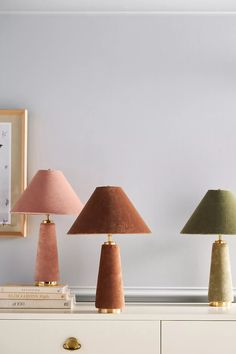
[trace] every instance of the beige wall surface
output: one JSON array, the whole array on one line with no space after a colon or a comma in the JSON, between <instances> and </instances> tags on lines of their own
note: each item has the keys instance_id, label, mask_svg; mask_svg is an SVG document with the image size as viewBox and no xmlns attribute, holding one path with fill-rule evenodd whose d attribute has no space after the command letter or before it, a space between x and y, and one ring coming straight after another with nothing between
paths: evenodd
<instances>
[{"instance_id":1,"label":"beige wall surface","mask_svg":"<svg viewBox=\"0 0 236 354\"><path fill-rule=\"evenodd\" d=\"M208 283L211 244L215 237L201 236L180 236L180 231L195 207L208 189L221 188L236 190L236 99L236 16L223 15L37 15L0 15L0 108L27 108L29 112L28 174L30 179L38 169L56 168L62 170L84 203L97 185L118 185L122 186L153 231L153 235L128 235L114 237L121 247L121 252L125 286L162 287L206 287ZM71 216L56 216L62 281L71 285L94 286L96 282L100 245L104 241L104 237L69 236L65 235L75 218ZM40 217L32 215L29 219L28 237L24 239L0 239L0 283L32 281ZM232 263L232 276L236 285L236 238L228 237Z\"/></svg>"}]
</instances>

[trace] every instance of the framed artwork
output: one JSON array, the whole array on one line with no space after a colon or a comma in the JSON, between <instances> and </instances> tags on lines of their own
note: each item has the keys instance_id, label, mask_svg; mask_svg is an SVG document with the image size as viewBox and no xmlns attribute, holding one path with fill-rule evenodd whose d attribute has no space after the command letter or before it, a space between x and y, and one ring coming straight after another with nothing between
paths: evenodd
<instances>
[{"instance_id":1,"label":"framed artwork","mask_svg":"<svg viewBox=\"0 0 236 354\"><path fill-rule=\"evenodd\" d=\"M27 169L27 110L20 109L14 110L0 110L0 236L26 236L26 215L10 214L11 209L23 191L26 187Z\"/></svg>"}]
</instances>

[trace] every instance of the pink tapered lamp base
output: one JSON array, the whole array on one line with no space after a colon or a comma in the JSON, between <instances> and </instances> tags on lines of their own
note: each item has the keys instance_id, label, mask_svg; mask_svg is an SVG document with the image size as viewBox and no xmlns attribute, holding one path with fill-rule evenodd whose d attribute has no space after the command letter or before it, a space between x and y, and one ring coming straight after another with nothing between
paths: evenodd
<instances>
[{"instance_id":1,"label":"pink tapered lamp base","mask_svg":"<svg viewBox=\"0 0 236 354\"><path fill-rule=\"evenodd\" d=\"M58 256L56 235L56 231L55 224L52 222L44 223L43 221L40 225L39 239L38 244L37 256L36 261L35 280L36 284L41 285L55 285L59 280L59 273Z\"/></svg>"}]
</instances>

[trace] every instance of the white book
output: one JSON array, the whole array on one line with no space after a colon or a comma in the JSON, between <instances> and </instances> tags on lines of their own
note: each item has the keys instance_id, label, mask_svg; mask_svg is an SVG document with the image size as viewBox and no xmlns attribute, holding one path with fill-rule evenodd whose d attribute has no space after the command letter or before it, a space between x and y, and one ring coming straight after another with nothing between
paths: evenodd
<instances>
[{"instance_id":1,"label":"white book","mask_svg":"<svg viewBox=\"0 0 236 354\"><path fill-rule=\"evenodd\" d=\"M16 293L20 292L25 293L64 293L68 292L68 285L47 286L38 286L27 284L18 285L16 284L9 284L1 286L0 287L0 292L3 293L8 292L6 293L12 292Z\"/></svg>"},{"instance_id":2,"label":"white book","mask_svg":"<svg viewBox=\"0 0 236 354\"><path fill-rule=\"evenodd\" d=\"M26 300L68 300L69 296L69 290L68 293L43 293L23 292L0 292L0 299L10 299L15 300L13 299Z\"/></svg>"},{"instance_id":3,"label":"white book","mask_svg":"<svg viewBox=\"0 0 236 354\"><path fill-rule=\"evenodd\" d=\"M0 308L6 308L17 309L21 308L26 309L70 309L72 305L72 300L71 298L68 300L18 300L0 299Z\"/></svg>"}]
</instances>

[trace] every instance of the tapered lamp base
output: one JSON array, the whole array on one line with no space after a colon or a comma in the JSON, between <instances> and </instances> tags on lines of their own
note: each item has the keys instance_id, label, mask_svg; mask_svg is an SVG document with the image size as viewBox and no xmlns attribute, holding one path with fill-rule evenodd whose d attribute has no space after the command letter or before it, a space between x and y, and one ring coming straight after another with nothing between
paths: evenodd
<instances>
[{"instance_id":1,"label":"tapered lamp base","mask_svg":"<svg viewBox=\"0 0 236 354\"><path fill-rule=\"evenodd\" d=\"M96 307L100 313L119 313L125 305L124 300L123 287L121 265L120 254L119 247L113 242L108 242L102 245L98 278L97 284L96 297Z\"/></svg>"},{"instance_id":2,"label":"tapered lamp base","mask_svg":"<svg viewBox=\"0 0 236 354\"><path fill-rule=\"evenodd\" d=\"M230 260L229 255L228 246L226 242L219 239L213 243L212 249L211 264L209 286L208 297L209 305L216 307L228 307L233 301L232 281L231 276Z\"/></svg>"},{"instance_id":3,"label":"tapered lamp base","mask_svg":"<svg viewBox=\"0 0 236 354\"><path fill-rule=\"evenodd\" d=\"M42 222L40 225L40 229L38 245L37 256L36 261L35 280L35 284L41 286L54 286L58 284L59 278L59 273L58 256L57 245L55 224L49 220L48 222Z\"/></svg>"}]
</instances>

